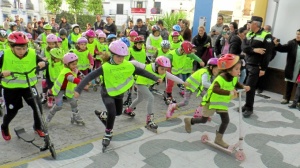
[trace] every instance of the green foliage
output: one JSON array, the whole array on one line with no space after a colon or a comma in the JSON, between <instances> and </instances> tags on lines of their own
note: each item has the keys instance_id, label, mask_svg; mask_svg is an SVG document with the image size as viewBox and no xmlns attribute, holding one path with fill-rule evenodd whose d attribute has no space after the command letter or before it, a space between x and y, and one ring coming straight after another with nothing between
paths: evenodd
<instances>
[{"instance_id":1,"label":"green foliage","mask_svg":"<svg viewBox=\"0 0 300 168\"><path fill-rule=\"evenodd\" d=\"M69 12L74 15L75 23L77 23L77 16L81 14L82 14L83 10L84 9L86 4L85 5L85 0L66 0L66 1L69 6Z\"/></svg>"},{"instance_id":2,"label":"green foliage","mask_svg":"<svg viewBox=\"0 0 300 168\"><path fill-rule=\"evenodd\" d=\"M103 13L103 9L102 0L87 0L87 9L89 12L95 14L93 15L100 14L102 15Z\"/></svg>"},{"instance_id":3,"label":"green foliage","mask_svg":"<svg viewBox=\"0 0 300 168\"><path fill-rule=\"evenodd\" d=\"M178 19L185 19L187 15L186 13L181 11L182 12L166 13L162 16L155 17L153 21L150 22L151 26L152 25L156 24L157 21L161 19L164 23L164 26L170 33L172 30L173 25L177 24Z\"/></svg>"},{"instance_id":4,"label":"green foliage","mask_svg":"<svg viewBox=\"0 0 300 168\"><path fill-rule=\"evenodd\" d=\"M77 20L77 24L79 25L81 29L85 30L86 26L87 23L91 23L93 25L95 21L95 16L93 15L78 15ZM65 11L60 12L62 13L56 15L56 23L60 23L61 21L60 19L63 17L65 17L67 20L69 24L74 24L75 22L74 15Z\"/></svg>"},{"instance_id":5,"label":"green foliage","mask_svg":"<svg viewBox=\"0 0 300 168\"><path fill-rule=\"evenodd\" d=\"M45 0L46 4L46 9L52 13L55 14L57 14L60 10L62 4L62 0Z\"/></svg>"}]
</instances>

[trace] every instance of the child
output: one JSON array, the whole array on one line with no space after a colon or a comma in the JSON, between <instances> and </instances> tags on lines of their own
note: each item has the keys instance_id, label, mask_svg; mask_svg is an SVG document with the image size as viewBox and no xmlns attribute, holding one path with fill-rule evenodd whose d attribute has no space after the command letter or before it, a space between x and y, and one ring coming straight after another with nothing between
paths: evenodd
<instances>
[{"instance_id":1,"label":"child","mask_svg":"<svg viewBox=\"0 0 300 168\"><path fill-rule=\"evenodd\" d=\"M199 57L192 53L192 50L193 46L190 42L186 41L184 41L181 45L181 47L175 50L172 50L167 56L171 61L172 67L171 71L173 75L179 76L181 75L185 65L187 58L190 58L196 61L201 65L199 66L204 66L204 63ZM172 94L172 89L174 85L174 82L170 80L167 81L166 96L166 100L165 100L167 104L170 104L171 102L176 103L175 99L173 99Z\"/></svg>"},{"instance_id":2,"label":"child","mask_svg":"<svg viewBox=\"0 0 300 168\"><path fill-rule=\"evenodd\" d=\"M80 28L78 24L73 24L72 27L72 31L68 37L68 40L69 44L73 50L75 48L77 40L81 37L80 30Z\"/></svg>"},{"instance_id":3,"label":"child","mask_svg":"<svg viewBox=\"0 0 300 168\"><path fill-rule=\"evenodd\" d=\"M70 47L69 42L68 44L68 39L66 38L67 36L67 30L63 28L62 27L59 31L59 36L62 40L61 44L61 48L64 54L68 52Z\"/></svg>"},{"instance_id":4,"label":"child","mask_svg":"<svg viewBox=\"0 0 300 168\"><path fill-rule=\"evenodd\" d=\"M10 22L9 25L9 30L8 28L6 32L7 34L8 35L13 32L16 31L17 31L17 24L14 22Z\"/></svg>"},{"instance_id":5,"label":"child","mask_svg":"<svg viewBox=\"0 0 300 168\"><path fill-rule=\"evenodd\" d=\"M143 44L144 44L144 40L143 36L137 36L134 41L134 46L131 48L129 48L130 54L130 59L133 59L141 63L145 64L146 62L146 53L145 49L142 48Z\"/></svg>"},{"instance_id":6,"label":"child","mask_svg":"<svg viewBox=\"0 0 300 168\"><path fill-rule=\"evenodd\" d=\"M108 62L104 63L102 66L85 77L75 90L75 98L77 98L81 92L84 86L86 86L88 82L100 76L102 80L101 90L101 94L102 100L107 110L107 119L101 119L102 123L106 126L105 135L102 142L103 146L108 146L112 137L112 130L114 125L115 117L122 114L124 93L134 84L133 74L140 75L161 83L161 79L150 73L142 69L135 66L131 63L127 61L124 61L124 57L128 55L128 49L125 43L119 40L110 43L109 50L112 56L110 57Z\"/></svg>"},{"instance_id":7,"label":"child","mask_svg":"<svg viewBox=\"0 0 300 168\"><path fill-rule=\"evenodd\" d=\"M63 101L63 95L65 95L70 103L71 107L72 114L71 121L72 123L75 122L79 124L84 124L84 122L79 113L77 106L77 101L74 97L74 88L75 88L77 84L79 84L80 80L77 76L77 71L79 71L75 68L77 67L78 57L73 53L68 53L64 55L63 59L64 67L61 71L56 80L51 90L53 95L55 98L55 102L54 106L50 109L49 115L47 117L46 122L50 122L54 116L56 112L61 110L62 109Z\"/></svg>"},{"instance_id":8,"label":"child","mask_svg":"<svg viewBox=\"0 0 300 168\"><path fill-rule=\"evenodd\" d=\"M88 40L86 38L82 37L77 40L76 49L75 48L74 52L78 58L78 62L77 66L78 70L84 75L87 75L89 71L89 69L92 69L94 65L94 61L92 55L90 54L88 48L87 50L87 46Z\"/></svg>"},{"instance_id":9,"label":"child","mask_svg":"<svg viewBox=\"0 0 300 168\"><path fill-rule=\"evenodd\" d=\"M138 33L136 31L132 30L131 32L130 30L129 36L130 44L130 48L134 46L134 40L138 35Z\"/></svg>"},{"instance_id":10,"label":"child","mask_svg":"<svg viewBox=\"0 0 300 168\"><path fill-rule=\"evenodd\" d=\"M49 60L48 58L48 63L49 63L47 68L45 71L45 76L46 84L48 89L47 98L48 106L50 109L53 105L53 97L51 91L52 86L53 88L53 83L55 82L57 78L64 66L62 61L63 55L62 50L58 48L54 48L50 50L50 54L51 56Z\"/></svg>"},{"instance_id":11,"label":"child","mask_svg":"<svg viewBox=\"0 0 300 168\"><path fill-rule=\"evenodd\" d=\"M6 38L7 38L7 34L5 30L0 30L0 51L5 49L9 48L9 44Z\"/></svg>"},{"instance_id":12,"label":"child","mask_svg":"<svg viewBox=\"0 0 300 168\"><path fill-rule=\"evenodd\" d=\"M47 46L47 37L50 33L51 35L52 26L50 24L46 24L43 26L44 32L45 33L40 34L35 41L35 43L39 44L40 46L41 52L45 50Z\"/></svg>"},{"instance_id":13,"label":"child","mask_svg":"<svg viewBox=\"0 0 300 168\"><path fill-rule=\"evenodd\" d=\"M170 42L167 40L163 40L160 45L161 47L157 50L157 54L155 55L160 56L164 56L169 55L170 49Z\"/></svg>"},{"instance_id":14,"label":"child","mask_svg":"<svg viewBox=\"0 0 300 168\"><path fill-rule=\"evenodd\" d=\"M124 114L128 115L132 117L136 115L133 111L140 102L142 102L143 98L144 98L148 99L147 108L146 126L148 129L152 129L156 130L158 126L154 123L154 116L153 112L154 98L153 94L150 92L149 87L150 86L156 83L155 81L139 76L138 76L136 80L137 93L137 97L132 103L129 107L124 110ZM161 79L163 80L165 77L174 81L181 84L185 83L179 78L166 71L167 69L171 67L171 65L170 61L167 57L161 56L160 56L156 58L155 63L147 64L148 65L142 64L136 61L131 61L135 64L134 65L138 66L155 75Z\"/></svg>"},{"instance_id":15,"label":"child","mask_svg":"<svg viewBox=\"0 0 300 168\"><path fill-rule=\"evenodd\" d=\"M171 41L172 41L172 36L173 32L178 32L180 34L181 30L181 27L179 25L175 25L172 27L172 31L169 36L168 40ZM178 41L184 42L182 41L184 41L182 36L180 35L178 37Z\"/></svg>"},{"instance_id":16,"label":"child","mask_svg":"<svg viewBox=\"0 0 300 168\"><path fill-rule=\"evenodd\" d=\"M184 100L179 103L174 103L170 104L167 111L166 116L167 119L171 117L176 109L181 108L179 107L187 106L191 97L192 93L198 90L197 97L201 94L201 100L204 95L205 95L207 90L210 86L211 85L211 81L218 75L217 58L210 58L206 67L198 70L189 77L186 81L186 82L190 84L185 90L183 96L184 94ZM201 112L202 106L200 105L197 109L194 114L194 117L201 117Z\"/></svg>"},{"instance_id":17,"label":"child","mask_svg":"<svg viewBox=\"0 0 300 168\"><path fill-rule=\"evenodd\" d=\"M34 42L32 38L32 35L29 33L26 34L26 35L29 40L28 47L28 48L35 49Z\"/></svg>"},{"instance_id":18,"label":"child","mask_svg":"<svg viewBox=\"0 0 300 168\"><path fill-rule=\"evenodd\" d=\"M186 132L191 133L191 125L199 123L206 123L209 116L212 116L215 112L219 114L221 118L221 124L218 131L216 131L216 137L214 143L228 149L229 145L223 141L223 135L229 123L228 105L229 105L231 99L237 97L237 93L236 88L242 88L246 91L250 90L250 86L244 86L238 82L238 78L240 74L241 63L238 56L231 54L227 54L219 58L218 63L218 67L221 72L217 77L209 88L206 95L202 98L203 112L203 118L184 118Z\"/></svg>"},{"instance_id":19,"label":"child","mask_svg":"<svg viewBox=\"0 0 300 168\"><path fill-rule=\"evenodd\" d=\"M62 44L62 39L59 37L57 37L57 44L58 48L60 48L61 50Z\"/></svg>"},{"instance_id":20,"label":"child","mask_svg":"<svg viewBox=\"0 0 300 168\"><path fill-rule=\"evenodd\" d=\"M158 49L159 47L160 49L160 45L163 39L162 38L160 34L160 27L156 25L155 25L153 26L152 27L152 32L149 36L146 41L146 45L147 53L146 52L147 58L148 56L150 60L153 60L153 58L152 58Z\"/></svg>"},{"instance_id":21,"label":"child","mask_svg":"<svg viewBox=\"0 0 300 168\"><path fill-rule=\"evenodd\" d=\"M98 35L98 39L99 41L97 46L96 55L94 65L95 63L95 69L96 69L100 67L102 62L102 58L104 54L109 52L108 45L105 43L106 39L106 34L102 32L101 31Z\"/></svg>"},{"instance_id":22,"label":"child","mask_svg":"<svg viewBox=\"0 0 300 168\"><path fill-rule=\"evenodd\" d=\"M95 49L96 49L98 43L95 39L96 35L94 31L93 30L89 30L87 31L86 32L86 37L88 41L87 45L87 49L88 49L91 56L94 57L95 53Z\"/></svg>"},{"instance_id":23,"label":"child","mask_svg":"<svg viewBox=\"0 0 300 168\"><path fill-rule=\"evenodd\" d=\"M172 41L170 42L171 44L171 50L172 50L180 48L181 43L182 42L178 39L180 35L177 31L173 31L175 32L172 32L171 37L172 35Z\"/></svg>"},{"instance_id":24,"label":"child","mask_svg":"<svg viewBox=\"0 0 300 168\"><path fill-rule=\"evenodd\" d=\"M130 41L125 37L121 37L120 40L124 42L129 49L130 46ZM128 56L125 56L125 60L128 61L129 61L130 57L130 55L126 55Z\"/></svg>"},{"instance_id":25,"label":"child","mask_svg":"<svg viewBox=\"0 0 300 168\"><path fill-rule=\"evenodd\" d=\"M117 36L114 34L110 34L108 35L106 41L107 39L107 41L109 47L110 43L117 40Z\"/></svg>"},{"instance_id":26,"label":"child","mask_svg":"<svg viewBox=\"0 0 300 168\"><path fill-rule=\"evenodd\" d=\"M3 118L3 122L1 126L2 136L4 140L9 141L11 137L9 130L9 126L10 122L14 119L18 112L23 106L22 97L28 105L32 108L33 112L34 123L33 127L35 131L40 137L44 137L45 135L42 130L40 118L38 116L38 112L36 108L35 103L30 94L31 91L26 81L26 77L23 75L15 75L19 78L16 79L11 76L11 72L20 72L20 73L29 71L38 66L41 68L45 67L45 63L43 59L36 55L35 51L27 48L28 42L28 38L21 32L15 32L11 33L8 37L10 48L0 52L0 67L1 75L0 73L2 88L3 86L3 95L5 102L6 107L6 112ZM30 80L30 84L35 93L39 93L38 92L35 86L38 81L35 70L28 74ZM39 100L39 107L41 107Z\"/></svg>"}]
</instances>

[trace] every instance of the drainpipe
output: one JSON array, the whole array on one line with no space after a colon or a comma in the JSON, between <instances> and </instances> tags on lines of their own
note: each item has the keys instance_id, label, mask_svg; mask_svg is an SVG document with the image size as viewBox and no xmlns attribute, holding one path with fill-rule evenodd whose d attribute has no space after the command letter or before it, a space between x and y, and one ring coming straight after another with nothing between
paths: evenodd
<instances>
[{"instance_id":1,"label":"drainpipe","mask_svg":"<svg viewBox=\"0 0 300 168\"><path fill-rule=\"evenodd\" d=\"M276 22L277 15L279 4L279 0L273 0L276 4L276 6L273 19L272 28L271 33L273 34L275 26L275 22Z\"/></svg>"}]
</instances>

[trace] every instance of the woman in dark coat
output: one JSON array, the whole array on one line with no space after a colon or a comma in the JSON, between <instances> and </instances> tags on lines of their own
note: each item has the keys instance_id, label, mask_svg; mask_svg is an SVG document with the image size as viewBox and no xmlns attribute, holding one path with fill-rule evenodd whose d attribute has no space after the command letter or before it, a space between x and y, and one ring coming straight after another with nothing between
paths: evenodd
<instances>
[{"instance_id":1,"label":"woman in dark coat","mask_svg":"<svg viewBox=\"0 0 300 168\"><path fill-rule=\"evenodd\" d=\"M207 35L205 31L205 27L204 26L200 26L198 29L198 34L193 38L192 43L193 44L195 45L196 49L196 50L195 54L200 58L202 58L202 56L207 49L211 47L211 38L208 36ZM194 66L194 70L196 70L200 68L199 63L195 63ZM206 65L206 62L205 63Z\"/></svg>"},{"instance_id":2,"label":"woman in dark coat","mask_svg":"<svg viewBox=\"0 0 300 168\"><path fill-rule=\"evenodd\" d=\"M296 34L296 38L292 40L288 41L288 43L283 45L280 44L277 40L278 39L274 39L275 47L276 51L282 52L286 52L287 54L286 64L285 69L285 73L286 89L283 101L282 100L281 104L288 104L290 100L293 87L295 83L299 73L300 65L300 29L298 29ZM297 90L300 89L300 87L298 84ZM300 101L298 100L295 102L297 103Z\"/></svg>"}]
</instances>

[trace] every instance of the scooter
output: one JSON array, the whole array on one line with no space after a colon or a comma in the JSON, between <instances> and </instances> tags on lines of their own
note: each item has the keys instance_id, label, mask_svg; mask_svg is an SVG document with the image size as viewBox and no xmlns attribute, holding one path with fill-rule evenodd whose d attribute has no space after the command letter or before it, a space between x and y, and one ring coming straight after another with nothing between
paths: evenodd
<instances>
[{"instance_id":1,"label":"scooter","mask_svg":"<svg viewBox=\"0 0 300 168\"><path fill-rule=\"evenodd\" d=\"M236 159L240 161L246 160L245 159L245 154L243 151L243 141L244 139L242 125L242 113L240 112L239 115L239 139L237 143L229 146L228 149L222 147L214 143L214 141L209 137L207 133L204 133L201 138L202 143L207 144L211 146L221 150L229 154L235 154ZM241 99L241 95L245 90L243 89L241 89L237 91L239 95L239 111L241 111L242 111Z\"/></svg>"},{"instance_id":2,"label":"scooter","mask_svg":"<svg viewBox=\"0 0 300 168\"><path fill-rule=\"evenodd\" d=\"M31 92L30 93L34 101L34 104L37 110L38 118L40 119L41 123L41 128L44 133L45 133L44 142L45 142L43 146L40 146L34 143L35 137L36 136L27 133L24 128L20 127L13 128L16 134L18 137L26 142L33 144L36 147L40 149L40 151L44 151L49 149L52 157L54 159L56 159L56 152L54 146L54 145L51 141L50 136L48 132L47 124L46 124L44 116L42 112L42 107L38 93L36 89L30 85L30 81L28 75L33 71L37 69L38 69L38 67L34 67L34 68L27 72L19 73L21 72L11 72L11 76L14 78L10 80L14 80L18 77L14 75L24 75L26 78L27 83Z\"/></svg>"}]
</instances>

